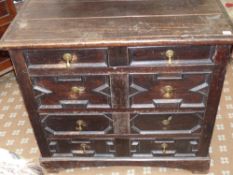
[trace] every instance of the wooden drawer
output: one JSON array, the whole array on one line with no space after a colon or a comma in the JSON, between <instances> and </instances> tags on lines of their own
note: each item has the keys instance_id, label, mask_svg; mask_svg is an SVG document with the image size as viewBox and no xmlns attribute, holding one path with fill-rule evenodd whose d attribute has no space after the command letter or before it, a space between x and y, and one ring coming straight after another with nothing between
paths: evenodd
<instances>
[{"instance_id":1,"label":"wooden drawer","mask_svg":"<svg viewBox=\"0 0 233 175\"><path fill-rule=\"evenodd\" d=\"M131 114L131 118L130 123L131 133L148 134L183 134L200 133L203 119L203 113L140 113L136 114Z\"/></svg>"},{"instance_id":2,"label":"wooden drawer","mask_svg":"<svg viewBox=\"0 0 233 175\"><path fill-rule=\"evenodd\" d=\"M113 133L113 122L110 114L51 114L43 116L42 117L41 123L46 133L52 136L62 136L86 134L109 134Z\"/></svg>"},{"instance_id":3,"label":"wooden drawer","mask_svg":"<svg viewBox=\"0 0 233 175\"><path fill-rule=\"evenodd\" d=\"M115 152L115 143L114 139L69 139L65 140L57 140L49 141L48 146L49 144L49 150L53 158L54 157L113 157Z\"/></svg>"},{"instance_id":4,"label":"wooden drawer","mask_svg":"<svg viewBox=\"0 0 233 175\"><path fill-rule=\"evenodd\" d=\"M131 139L130 144L131 150L130 148L131 156L134 157L154 157L161 156L159 157L165 156L184 157L188 156L189 157L195 156L198 151L198 147L199 143L198 139L173 139L175 138L169 139L156 139L150 138L152 139Z\"/></svg>"},{"instance_id":5,"label":"wooden drawer","mask_svg":"<svg viewBox=\"0 0 233 175\"><path fill-rule=\"evenodd\" d=\"M131 108L162 108L166 109L200 108L204 109L206 107L206 103L209 91L209 88L211 80L212 72L208 71L209 72L205 72L167 73L143 74L130 74L130 92L129 99Z\"/></svg>"},{"instance_id":6,"label":"wooden drawer","mask_svg":"<svg viewBox=\"0 0 233 175\"><path fill-rule=\"evenodd\" d=\"M96 67L107 67L107 49L103 48L89 48L91 49L85 48L87 49L65 49L37 50L28 50L24 52L25 57L27 65L31 68L54 68L85 67L89 67L87 68Z\"/></svg>"},{"instance_id":7,"label":"wooden drawer","mask_svg":"<svg viewBox=\"0 0 233 175\"><path fill-rule=\"evenodd\" d=\"M69 76L47 77L33 77L31 78L33 86L34 94L36 100L39 108L53 109L72 108L86 109L93 108L111 108L110 97L109 77L106 75L95 75L91 76L87 75L83 76Z\"/></svg>"},{"instance_id":8,"label":"wooden drawer","mask_svg":"<svg viewBox=\"0 0 233 175\"><path fill-rule=\"evenodd\" d=\"M140 158L147 157L194 157L199 149L199 139L195 138L185 139L181 138L159 139L151 138L131 138L125 143L124 150L118 149L119 143L123 149L123 147L119 141L113 138L93 138L89 139L85 138L81 139L70 139L66 138L68 139L50 140L48 142L48 148L52 157L113 157L142 157ZM123 150L124 154L120 154Z\"/></svg>"},{"instance_id":9,"label":"wooden drawer","mask_svg":"<svg viewBox=\"0 0 233 175\"><path fill-rule=\"evenodd\" d=\"M196 63L197 64L209 64L213 62L212 57L213 54L215 50L215 46L169 46L163 47L165 46L158 47L152 46L150 47L131 47L128 49L129 55L130 65L133 66L158 66L161 64L169 64L173 65L186 64Z\"/></svg>"}]
</instances>

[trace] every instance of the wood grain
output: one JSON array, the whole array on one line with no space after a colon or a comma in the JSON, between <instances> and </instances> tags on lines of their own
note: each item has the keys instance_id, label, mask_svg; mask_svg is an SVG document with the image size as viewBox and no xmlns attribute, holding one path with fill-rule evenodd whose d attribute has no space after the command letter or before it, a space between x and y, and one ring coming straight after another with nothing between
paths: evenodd
<instances>
[{"instance_id":1,"label":"wood grain","mask_svg":"<svg viewBox=\"0 0 233 175\"><path fill-rule=\"evenodd\" d=\"M155 1L149 0L143 1L139 0L117 1L73 1L58 0L50 2L46 1L29 0L24 6L14 23L5 35L0 45L1 48L22 47L78 47L105 46L110 45L114 46L131 45L136 45L140 43L142 45L156 45L164 43L202 43L200 42L211 43L216 42L220 43L225 42L232 43L233 39L232 35L225 35L224 31L233 32L230 24L223 11L219 6L217 1L205 0L206 1L198 0L171 0ZM40 44L43 40L43 45Z\"/></svg>"}]
</instances>

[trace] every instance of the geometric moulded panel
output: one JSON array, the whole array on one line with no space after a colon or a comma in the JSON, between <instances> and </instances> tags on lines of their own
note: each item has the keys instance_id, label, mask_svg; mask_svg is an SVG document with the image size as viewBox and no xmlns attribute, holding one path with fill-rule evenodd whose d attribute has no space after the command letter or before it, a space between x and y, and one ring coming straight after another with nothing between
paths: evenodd
<instances>
[{"instance_id":1,"label":"geometric moulded panel","mask_svg":"<svg viewBox=\"0 0 233 175\"><path fill-rule=\"evenodd\" d=\"M142 157L140 158L147 157L195 157L198 150L199 140L195 139L131 139L130 146L130 152L132 157Z\"/></svg>"},{"instance_id":2,"label":"geometric moulded panel","mask_svg":"<svg viewBox=\"0 0 233 175\"><path fill-rule=\"evenodd\" d=\"M198 108L203 109L205 108L208 95L211 76L211 72L205 72L201 73L195 72L190 73L175 73L153 74L131 74L130 79L130 94L129 99L131 108L164 108L168 109L193 108Z\"/></svg>"},{"instance_id":3,"label":"geometric moulded panel","mask_svg":"<svg viewBox=\"0 0 233 175\"><path fill-rule=\"evenodd\" d=\"M202 125L203 117L203 113L196 113L192 112L194 113L141 113L133 114L132 113L130 122L131 126L131 133L146 134L183 134L200 133Z\"/></svg>"},{"instance_id":4,"label":"geometric moulded panel","mask_svg":"<svg viewBox=\"0 0 233 175\"><path fill-rule=\"evenodd\" d=\"M52 157L79 157L114 157L116 151L115 150L115 143L114 139L72 139L67 140L57 140L49 141L49 150L52 155Z\"/></svg>"},{"instance_id":5,"label":"geometric moulded panel","mask_svg":"<svg viewBox=\"0 0 233 175\"><path fill-rule=\"evenodd\" d=\"M43 117L41 121L42 126L44 129L46 134L53 136L65 136L78 135L97 134L95 135L109 134L113 133L113 122L110 114L82 114L78 113L80 114L50 114L40 117Z\"/></svg>"},{"instance_id":6,"label":"geometric moulded panel","mask_svg":"<svg viewBox=\"0 0 233 175\"><path fill-rule=\"evenodd\" d=\"M36 101L40 109L53 109L74 108L84 109L97 108L111 108L111 101L110 96L111 96L109 84L109 77L104 75L96 75L94 76L70 76L48 77L33 77L32 80L33 88Z\"/></svg>"}]
</instances>

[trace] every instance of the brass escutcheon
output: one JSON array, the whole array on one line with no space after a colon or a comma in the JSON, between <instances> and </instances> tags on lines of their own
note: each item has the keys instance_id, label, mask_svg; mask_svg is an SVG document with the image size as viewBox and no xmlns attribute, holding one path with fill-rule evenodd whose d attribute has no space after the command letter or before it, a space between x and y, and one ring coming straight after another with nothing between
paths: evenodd
<instances>
[{"instance_id":1,"label":"brass escutcheon","mask_svg":"<svg viewBox=\"0 0 233 175\"><path fill-rule=\"evenodd\" d=\"M166 98L171 98L173 94L173 93L175 90L172 86L168 85L166 86L164 86L161 90L163 93L163 97Z\"/></svg>"},{"instance_id":2,"label":"brass escutcheon","mask_svg":"<svg viewBox=\"0 0 233 175\"><path fill-rule=\"evenodd\" d=\"M83 154L85 154L88 149L90 148L89 145L85 144L87 143L82 143L81 145L80 143L80 147L81 149Z\"/></svg>"},{"instance_id":3,"label":"brass escutcheon","mask_svg":"<svg viewBox=\"0 0 233 175\"><path fill-rule=\"evenodd\" d=\"M78 131L82 131L87 125L88 124L84 121L82 120L78 120L76 121L76 125L75 129Z\"/></svg>"},{"instance_id":4,"label":"brass escutcheon","mask_svg":"<svg viewBox=\"0 0 233 175\"><path fill-rule=\"evenodd\" d=\"M163 120L162 123L165 127L166 126L170 125L171 122L173 118L172 116L169 116L168 119Z\"/></svg>"},{"instance_id":5,"label":"brass escutcheon","mask_svg":"<svg viewBox=\"0 0 233 175\"><path fill-rule=\"evenodd\" d=\"M81 94L85 92L85 87L79 86L75 86L71 88L72 92L77 94Z\"/></svg>"},{"instance_id":6,"label":"brass escutcheon","mask_svg":"<svg viewBox=\"0 0 233 175\"><path fill-rule=\"evenodd\" d=\"M161 146L163 155L164 153L165 155L167 150L166 149L168 148L168 144L166 143L162 143Z\"/></svg>"},{"instance_id":7,"label":"brass escutcheon","mask_svg":"<svg viewBox=\"0 0 233 175\"><path fill-rule=\"evenodd\" d=\"M175 52L172 50L167 50L165 54L168 59L168 64L171 64L172 62L173 56L174 58Z\"/></svg>"},{"instance_id":8,"label":"brass escutcheon","mask_svg":"<svg viewBox=\"0 0 233 175\"><path fill-rule=\"evenodd\" d=\"M63 60L66 61L66 66L68 69L71 65L70 64L73 58L72 54L68 53L65 53L63 56Z\"/></svg>"}]
</instances>

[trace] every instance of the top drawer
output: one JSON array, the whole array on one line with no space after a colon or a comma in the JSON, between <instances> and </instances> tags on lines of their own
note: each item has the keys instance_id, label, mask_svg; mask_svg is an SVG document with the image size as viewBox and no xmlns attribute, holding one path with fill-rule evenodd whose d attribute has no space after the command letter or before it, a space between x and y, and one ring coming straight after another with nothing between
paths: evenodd
<instances>
[{"instance_id":1,"label":"top drawer","mask_svg":"<svg viewBox=\"0 0 233 175\"><path fill-rule=\"evenodd\" d=\"M24 52L27 65L31 68L59 68L80 67L107 67L107 49L103 48L99 48L91 49L93 48L90 48L86 49L64 49L42 50L29 50Z\"/></svg>"},{"instance_id":2,"label":"top drawer","mask_svg":"<svg viewBox=\"0 0 233 175\"><path fill-rule=\"evenodd\" d=\"M130 47L120 48L116 47L112 50L108 48L90 48L68 49L42 49L28 50L24 52L25 57L27 65L31 68L77 68L75 67L82 68L96 68L100 67L100 68L112 66L109 60L114 60L116 63L116 65L123 66L165 66L170 64L175 66L180 65L192 65L213 64L212 58L215 50L215 46L190 46L184 45L182 46L161 46L139 47ZM122 59L126 59L125 64L122 64ZM129 62L126 60L129 59Z\"/></svg>"},{"instance_id":3,"label":"top drawer","mask_svg":"<svg viewBox=\"0 0 233 175\"><path fill-rule=\"evenodd\" d=\"M169 46L163 47L165 46L158 47L152 46L150 47L130 47L128 51L129 53L130 65L133 66L151 66L163 64L179 65L180 64L191 64L189 63L198 64L209 64L213 63L212 56L214 52L215 48L214 46Z\"/></svg>"}]
</instances>

